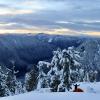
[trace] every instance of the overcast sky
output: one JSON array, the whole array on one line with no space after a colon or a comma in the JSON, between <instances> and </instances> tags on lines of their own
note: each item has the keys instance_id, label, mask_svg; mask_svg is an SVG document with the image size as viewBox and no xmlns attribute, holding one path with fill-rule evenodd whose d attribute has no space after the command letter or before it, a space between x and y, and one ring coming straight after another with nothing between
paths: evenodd
<instances>
[{"instance_id":1,"label":"overcast sky","mask_svg":"<svg viewBox=\"0 0 100 100\"><path fill-rule=\"evenodd\" d=\"M100 0L0 0L0 33L41 33L41 32L45 33L54 34L65 34L76 35L83 34L96 35L100 35Z\"/></svg>"}]
</instances>

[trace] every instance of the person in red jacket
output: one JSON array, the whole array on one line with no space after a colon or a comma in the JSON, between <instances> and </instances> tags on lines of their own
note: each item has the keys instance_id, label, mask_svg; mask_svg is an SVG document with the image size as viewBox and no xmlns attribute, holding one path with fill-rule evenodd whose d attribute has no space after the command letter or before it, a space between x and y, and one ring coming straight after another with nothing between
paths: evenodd
<instances>
[{"instance_id":1,"label":"person in red jacket","mask_svg":"<svg viewBox=\"0 0 100 100\"><path fill-rule=\"evenodd\" d=\"M73 93L74 92L85 92L80 88L78 88L80 85L75 84L74 87Z\"/></svg>"}]
</instances>

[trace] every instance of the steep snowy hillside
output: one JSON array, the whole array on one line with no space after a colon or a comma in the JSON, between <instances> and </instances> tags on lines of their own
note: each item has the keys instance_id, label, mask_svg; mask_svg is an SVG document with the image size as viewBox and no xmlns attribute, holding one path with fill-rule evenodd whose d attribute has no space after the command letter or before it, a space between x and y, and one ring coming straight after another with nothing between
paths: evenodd
<instances>
[{"instance_id":1,"label":"steep snowy hillside","mask_svg":"<svg viewBox=\"0 0 100 100\"><path fill-rule=\"evenodd\" d=\"M5 66L11 68L12 66L11 60L13 60L15 62L16 70L19 70L18 76L24 76L27 71L30 71L34 64L36 65L38 62L39 61L50 60L52 57L52 51L56 50L57 48L66 49L71 46L77 47L81 45L82 43L84 46L85 49L86 47L86 53L89 52L91 56L89 60L93 62L93 59L91 58L95 57L91 55L93 54L95 54L94 51L99 52L99 51L95 49L95 47L99 43L100 45L100 40L99 38L93 37L76 36L58 35L51 35L40 33L38 34L20 34L21 35L16 34L12 34L0 35L0 64L1 66ZM100 57L97 52L96 55L97 55L97 59L95 59L97 63L96 62L96 66L98 66L100 65L99 61ZM94 44L95 46L92 46L91 42L92 38L94 40L98 40L99 42ZM88 40L90 40L90 42L85 42ZM91 53L89 50L92 50ZM89 44L91 46L88 46ZM90 48L88 49L87 47L88 47ZM93 64L92 68L94 66ZM83 63L85 62L84 60ZM81 48L80 46L79 48Z\"/></svg>"},{"instance_id":2,"label":"steep snowy hillside","mask_svg":"<svg viewBox=\"0 0 100 100\"><path fill-rule=\"evenodd\" d=\"M30 70L30 68L32 68L34 64L38 64L36 63L41 60L44 61L42 60L47 60L51 58L52 56L52 51L57 49L58 47L63 48L67 48L69 46L77 46L84 40L80 37L63 36L61 35L50 35L41 33L39 34L34 34L36 35L30 34L19 34L21 35L17 34L12 34L0 35L0 65L5 66L11 68L9 67L13 67L12 66L11 60L15 61L15 65L17 70L19 70L19 75L21 75L26 74L24 73ZM51 38L52 40L52 41L50 40Z\"/></svg>"},{"instance_id":3,"label":"steep snowy hillside","mask_svg":"<svg viewBox=\"0 0 100 100\"><path fill-rule=\"evenodd\" d=\"M67 92L61 93L60 92L58 93L53 92L55 93L44 93L32 92L19 95L7 97L0 98L0 100L56 100L54 99L61 100L99 100L100 98L100 83L80 83L83 89L87 91L84 91L84 93L79 93ZM93 92L94 91L96 92Z\"/></svg>"},{"instance_id":4,"label":"steep snowy hillside","mask_svg":"<svg viewBox=\"0 0 100 100\"><path fill-rule=\"evenodd\" d=\"M80 55L82 58L80 62L82 64L82 68L83 66L86 70L87 69L88 72L91 68L93 70L97 69L99 73L98 74L98 81L100 81L99 74L100 76L100 40L96 39L98 40L94 39L89 39L91 40L88 40L80 45L77 49L80 53Z\"/></svg>"},{"instance_id":5,"label":"steep snowy hillside","mask_svg":"<svg viewBox=\"0 0 100 100\"><path fill-rule=\"evenodd\" d=\"M97 68L100 66L100 64L98 60L100 59L100 45L98 41L96 40L89 40L85 42L80 46L77 48L81 49L79 50L82 51L83 61L83 65L86 66L88 65L88 67L92 67L93 69L94 65L96 69Z\"/></svg>"}]
</instances>

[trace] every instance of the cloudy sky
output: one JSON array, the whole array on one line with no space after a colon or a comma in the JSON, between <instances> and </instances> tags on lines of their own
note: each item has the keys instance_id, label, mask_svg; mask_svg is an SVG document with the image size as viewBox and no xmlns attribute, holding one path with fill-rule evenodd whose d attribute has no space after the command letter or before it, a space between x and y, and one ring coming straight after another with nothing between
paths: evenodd
<instances>
[{"instance_id":1,"label":"cloudy sky","mask_svg":"<svg viewBox=\"0 0 100 100\"><path fill-rule=\"evenodd\" d=\"M96 35L100 35L100 0L0 0L0 33L39 33L44 32L42 33L57 34L64 34L77 35L81 34Z\"/></svg>"}]
</instances>

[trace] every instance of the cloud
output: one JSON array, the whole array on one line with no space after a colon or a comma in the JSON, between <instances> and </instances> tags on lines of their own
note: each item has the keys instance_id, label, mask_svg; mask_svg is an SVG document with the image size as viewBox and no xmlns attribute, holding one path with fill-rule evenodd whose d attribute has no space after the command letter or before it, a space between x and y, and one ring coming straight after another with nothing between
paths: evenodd
<instances>
[{"instance_id":1,"label":"cloud","mask_svg":"<svg viewBox=\"0 0 100 100\"><path fill-rule=\"evenodd\" d=\"M0 4L0 8L8 8L9 6L4 4Z\"/></svg>"},{"instance_id":2,"label":"cloud","mask_svg":"<svg viewBox=\"0 0 100 100\"><path fill-rule=\"evenodd\" d=\"M31 10L21 10L11 9L13 10L9 9L0 9L0 15L4 15L2 16L6 15L4 16L9 15L15 15L26 14L35 13Z\"/></svg>"},{"instance_id":3,"label":"cloud","mask_svg":"<svg viewBox=\"0 0 100 100\"><path fill-rule=\"evenodd\" d=\"M87 32L92 35L95 33L100 31L100 0L95 0L91 2L91 0L41 0L43 1L39 0L10 0L6 2L6 0L0 0L0 22L3 23L7 23L2 26L0 23L0 29L8 30L14 32L19 32L21 29L21 32L25 30L25 32L40 32L55 33L68 34L77 34L77 33L79 34L83 32L84 34L88 34ZM16 23L11 25L10 25L11 23ZM7 30L6 32L8 32Z\"/></svg>"},{"instance_id":4,"label":"cloud","mask_svg":"<svg viewBox=\"0 0 100 100\"><path fill-rule=\"evenodd\" d=\"M86 31L88 32L84 32L84 34L92 35L93 36L100 36L100 30L99 32L97 31Z\"/></svg>"},{"instance_id":5,"label":"cloud","mask_svg":"<svg viewBox=\"0 0 100 100\"><path fill-rule=\"evenodd\" d=\"M86 20L78 21L80 20L76 21L78 20L74 21L59 21L55 23L59 23L57 24L60 25L64 27L66 27L73 30L84 31L84 30L87 31L91 31L89 30L94 31L100 31L100 21L98 20L93 20L95 21L91 20Z\"/></svg>"}]
</instances>

